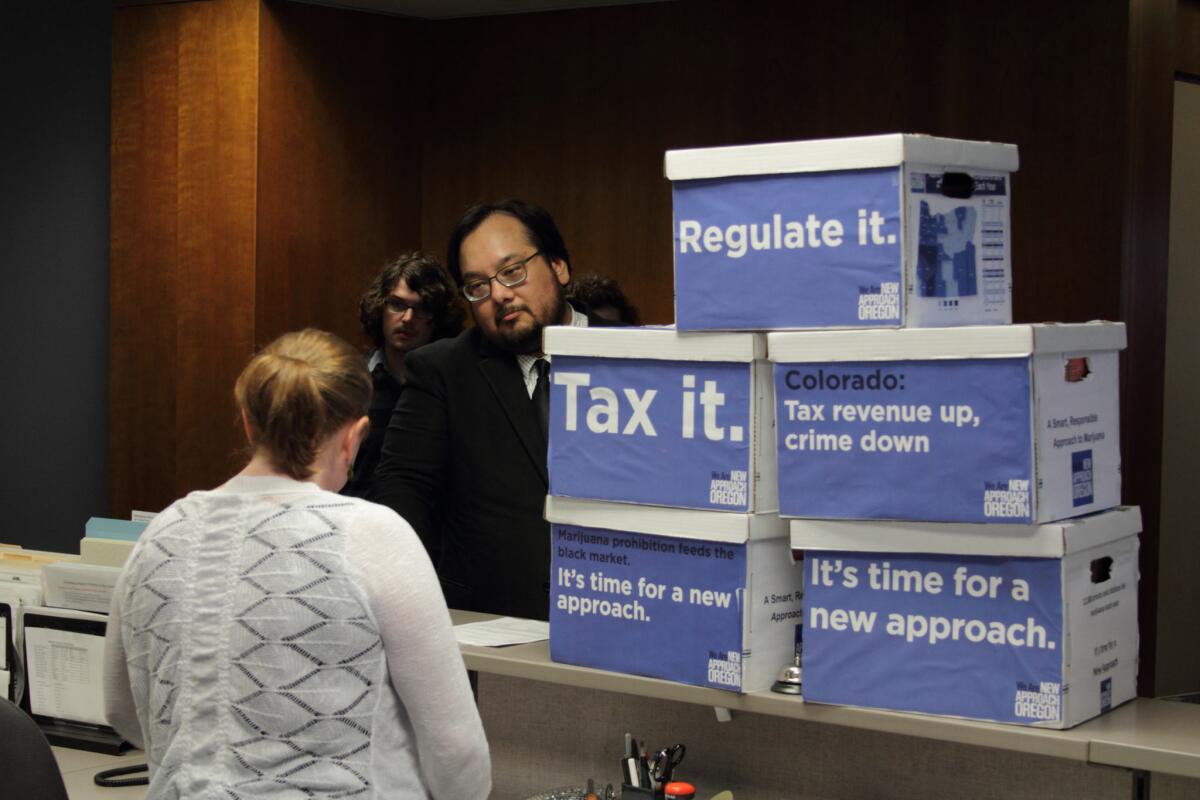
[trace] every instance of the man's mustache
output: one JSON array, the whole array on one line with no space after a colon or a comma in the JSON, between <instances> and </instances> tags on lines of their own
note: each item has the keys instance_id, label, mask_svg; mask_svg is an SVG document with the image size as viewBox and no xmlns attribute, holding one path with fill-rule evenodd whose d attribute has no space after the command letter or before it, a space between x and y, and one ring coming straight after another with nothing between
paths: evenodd
<instances>
[{"instance_id":1,"label":"man's mustache","mask_svg":"<svg viewBox=\"0 0 1200 800\"><path fill-rule=\"evenodd\" d=\"M528 307L524 304L518 303L513 303L499 309L495 315L495 320L497 324L500 324L505 316L514 312L521 311L528 311Z\"/></svg>"}]
</instances>

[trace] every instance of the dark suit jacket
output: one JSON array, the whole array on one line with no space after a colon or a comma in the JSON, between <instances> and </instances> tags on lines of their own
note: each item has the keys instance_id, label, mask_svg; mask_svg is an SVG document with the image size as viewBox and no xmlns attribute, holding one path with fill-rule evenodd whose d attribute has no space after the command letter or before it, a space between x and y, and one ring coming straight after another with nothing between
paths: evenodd
<instances>
[{"instance_id":1,"label":"dark suit jacket","mask_svg":"<svg viewBox=\"0 0 1200 800\"><path fill-rule=\"evenodd\" d=\"M359 449L350 478L340 492L344 495L358 497L368 497L381 455L383 442L393 412L403 387L384 366L379 366L372 375L373 388L372 399L368 410L369 426L368 431Z\"/></svg>"},{"instance_id":2,"label":"dark suit jacket","mask_svg":"<svg viewBox=\"0 0 1200 800\"><path fill-rule=\"evenodd\" d=\"M415 528L436 564L449 607L539 619L548 619L550 532L542 513L547 490L546 443L515 357L490 343L473 327L452 339L438 340L406 356L406 383L387 429L370 499L393 508Z\"/></svg>"}]
</instances>

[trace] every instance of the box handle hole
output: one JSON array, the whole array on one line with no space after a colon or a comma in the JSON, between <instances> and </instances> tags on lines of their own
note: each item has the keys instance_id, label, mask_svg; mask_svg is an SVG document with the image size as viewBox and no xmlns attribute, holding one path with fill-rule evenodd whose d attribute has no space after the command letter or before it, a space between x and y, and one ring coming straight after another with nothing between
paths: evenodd
<instances>
[{"instance_id":1,"label":"box handle hole","mask_svg":"<svg viewBox=\"0 0 1200 800\"><path fill-rule=\"evenodd\" d=\"M969 174L960 172L946 172L941 179L941 193L947 197L962 199L970 198L973 194L974 188L974 180Z\"/></svg>"},{"instance_id":2,"label":"box handle hole","mask_svg":"<svg viewBox=\"0 0 1200 800\"><path fill-rule=\"evenodd\" d=\"M1088 357L1074 357L1067 359L1064 372L1064 380L1069 383L1082 382L1092 373Z\"/></svg>"},{"instance_id":3,"label":"box handle hole","mask_svg":"<svg viewBox=\"0 0 1200 800\"><path fill-rule=\"evenodd\" d=\"M1094 560L1090 562L1091 574L1091 582L1095 584L1107 582L1111 577L1113 558L1106 556Z\"/></svg>"}]
</instances>

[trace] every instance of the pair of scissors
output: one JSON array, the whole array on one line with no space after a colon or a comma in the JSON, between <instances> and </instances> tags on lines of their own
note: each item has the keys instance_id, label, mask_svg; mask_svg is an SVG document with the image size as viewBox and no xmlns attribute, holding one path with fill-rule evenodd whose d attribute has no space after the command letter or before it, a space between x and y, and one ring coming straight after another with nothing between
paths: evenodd
<instances>
[{"instance_id":1,"label":"pair of scissors","mask_svg":"<svg viewBox=\"0 0 1200 800\"><path fill-rule=\"evenodd\" d=\"M683 759L687 748L682 744L677 744L659 750L652 759L651 766L652 775L655 781L664 784L671 781L675 769Z\"/></svg>"}]
</instances>

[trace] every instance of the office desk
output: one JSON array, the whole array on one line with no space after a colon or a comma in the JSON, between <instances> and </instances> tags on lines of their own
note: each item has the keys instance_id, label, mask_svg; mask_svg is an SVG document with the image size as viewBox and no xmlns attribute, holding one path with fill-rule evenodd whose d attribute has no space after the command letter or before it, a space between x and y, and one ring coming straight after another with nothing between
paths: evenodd
<instances>
[{"instance_id":1,"label":"office desk","mask_svg":"<svg viewBox=\"0 0 1200 800\"><path fill-rule=\"evenodd\" d=\"M1200 705L1178 702L1139 699L1085 724L1090 738L1089 759L1093 762L1153 772L1170 774L1200 779Z\"/></svg>"},{"instance_id":2,"label":"office desk","mask_svg":"<svg viewBox=\"0 0 1200 800\"><path fill-rule=\"evenodd\" d=\"M1173 784L1181 785L1181 796L1200 796L1200 761L1200 706L1141 698L1066 731L857 708L808 704L795 697L764 691L740 694L550 662L548 641L502 648L462 647L467 668L481 672L481 704L487 721L486 676L497 676L586 690L730 710L734 717L718 738L736 739L741 715L750 714L889 734L1040 757L1047 756L1084 765L1158 773L1193 780L1159 781L1168 797ZM452 611L456 623L486 620L489 615ZM791 753L798 770L804 768L804 753ZM1129 797L1128 780L1139 776L1124 776L1121 796ZM579 706L566 713L593 714L596 710ZM596 703L618 703L614 696L605 701L597 695ZM504 689L510 694L521 690L510 683ZM578 694L573 702L582 703L587 696ZM1018 759L1008 763L1024 764Z\"/></svg>"},{"instance_id":3,"label":"office desk","mask_svg":"<svg viewBox=\"0 0 1200 800\"><path fill-rule=\"evenodd\" d=\"M462 647L466 667L480 673L480 707L488 728L497 776L497 800L524 796L520 792L505 794L505 775L530 774L529 781L545 788L559 782L537 762L552 757L594 759L585 769L600 778L612 759L593 757L615 749L627 721L650 737L662 717L681 717L685 741L703 737L705 724L726 744L731 764L741 745L761 754L779 743L737 742L754 736L794 736L797 743L805 740L795 730L807 730L810 739L834 741L828 750L791 751L786 769L827 771L836 785L855 778L860 769L854 758L886 772L888 756L848 752L852 747L911 753L928 761L952 760L955 768L943 777L946 787L967 780L962 796L983 796L978 786L968 786L973 761L984 777L1022 770L1052 781L1064 774L1073 781L1098 781L1087 796L1129 798L1129 770L1179 778L1155 779L1155 798L1200 797L1200 706L1140 698L1073 729L1062 731L855 708L807 704L798 698L766 692L738 694L550 662L547 641L504 648ZM96 770L144 761L141 752L119 757L54 747L71 800L141 800L145 787L106 789L91 784ZM588 728L566 736L553 723L577 716L588 720ZM455 623L489 619L488 615L454 611ZM731 722L715 724L714 708L732 711ZM930 755L918 744L921 739L946 744ZM717 775L727 768L718 756L708 759ZM854 796L831 787L826 796ZM857 784L857 794L872 793L869 785ZM646 721L633 721L629 715L644 711ZM905 796L902 788L893 786L888 796ZM1050 787L1046 796L1069 796ZM861 730L863 736L848 736L846 729ZM1076 764L1076 768L1055 768L1055 763ZM786 796L766 791L755 797ZM1025 796L1000 790L996 796Z\"/></svg>"},{"instance_id":4,"label":"office desk","mask_svg":"<svg viewBox=\"0 0 1200 800\"><path fill-rule=\"evenodd\" d=\"M137 750L119 757L54 745L53 750L65 783L70 800L142 800L146 793L146 786L110 788L96 786L93 781L94 775L100 770L145 763L145 754Z\"/></svg>"}]
</instances>

